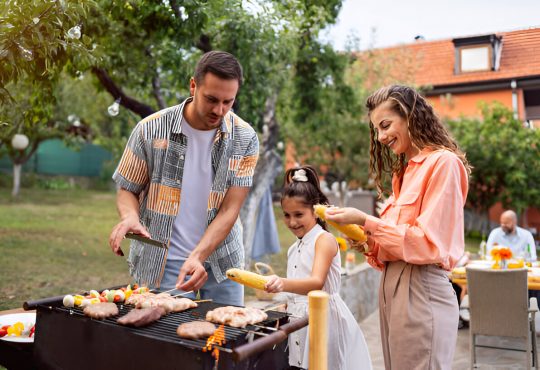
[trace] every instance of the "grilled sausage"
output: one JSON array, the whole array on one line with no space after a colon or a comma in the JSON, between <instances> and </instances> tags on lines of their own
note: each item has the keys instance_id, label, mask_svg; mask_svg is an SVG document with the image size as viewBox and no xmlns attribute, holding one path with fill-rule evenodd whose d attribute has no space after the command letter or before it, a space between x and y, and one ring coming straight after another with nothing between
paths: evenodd
<instances>
[{"instance_id":1,"label":"grilled sausage","mask_svg":"<svg viewBox=\"0 0 540 370\"><path fill-rule=\"evenodd\" d=\"M210 336L214 333L216 329L215 325L209 322L205 321L194 321L180 324L177 330L177 334L181 337L190 339L194 339L205 338Z\"/></svg>"},{"instance_id":2,"label":"grilled sausage","mask_svg":"<svg viewBox=\"0 0 540 370\"><path fill-rule=\"evenodd\" d=\"M111 302L102 302L100 303L92 304L85 307L83 311L85 315L95 319L103 319L119 314L118 308L116 304Z\"/></svg>"},{"instance_id":3,"label":"grilled sausage","mask_svg":"<svg viewBox=\"0 0 540 370\"><path fill-rule=\"evenodd\" d=\"M127 314L119 318L116 322L122 325L129 325L137 327L140 327L148 325L160 319L166 312L162 307L157 306L155 307L151 307L139 309L133 309Z\"/></svg>"}]
</instances>

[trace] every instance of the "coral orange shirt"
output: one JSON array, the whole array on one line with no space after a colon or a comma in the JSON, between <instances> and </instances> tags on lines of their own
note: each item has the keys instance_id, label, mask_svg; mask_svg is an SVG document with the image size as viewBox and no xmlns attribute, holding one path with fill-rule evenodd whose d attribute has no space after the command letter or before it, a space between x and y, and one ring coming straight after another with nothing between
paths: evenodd
<instances>
[{"instance_id":1,"label":"coral orange shirt","mask_svg":"<svg viewBox=\"0 0 540 370\"><path fill-rule=\"evenodd\" d=\"M438 264L446 270L451 270L464 252L464 209L468 188L468 179L465 167L459 158L453 153L447 150L434 150L425 149L408 161L401 187L395 175L392 181L393 194L387 201L379 218L368 215L364 228L368 236L369 251L366 255L370 264L379 268L385 267L383 262L401 260L413 264Z\"/></svg>"}]
</instances>

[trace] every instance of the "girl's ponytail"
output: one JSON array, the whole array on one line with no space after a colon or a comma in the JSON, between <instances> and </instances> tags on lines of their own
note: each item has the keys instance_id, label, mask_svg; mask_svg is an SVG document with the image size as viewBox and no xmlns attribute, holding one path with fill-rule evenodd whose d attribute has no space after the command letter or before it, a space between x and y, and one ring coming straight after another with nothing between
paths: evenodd
<instances>
[{"instance_id":1,"label":"girl's ponytail","mask_svg":"<svg viewBox=\"0 0 540 370\"><path fill-rule=\"evenodd\" d=\"M282 190L282 199L288 197L294 197L301 198L306 205L312 207L317 204L322 204L329 205L328 199L321 189L318 175L316 171L312 166L308 165L290 169L286 172L285 177L284 186ZM318 218L317 219L317 223L321 225L326 231L326 223Z\"/></svg>"}]
</instances>

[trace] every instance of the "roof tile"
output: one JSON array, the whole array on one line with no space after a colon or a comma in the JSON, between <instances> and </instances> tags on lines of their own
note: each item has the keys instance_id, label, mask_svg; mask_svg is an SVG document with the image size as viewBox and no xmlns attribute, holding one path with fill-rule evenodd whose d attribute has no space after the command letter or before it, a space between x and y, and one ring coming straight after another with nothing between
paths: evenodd
<instances>
[{"instance_id":1,"label":"roof tile","mask_svg":"<svg viewBox=\"0 0 540 370\"><path fill-rule=\"evenodd\" d=\"M499 71L483 71L454 74L454 60L455 56L454 45L451 39L435 41L424 41L392 47L370 50L377 56L384 55L386 61L390 61L393 76L397 72L398 74L411 73L415 84L422 86L430 85L435 86L480 82L540 75L540 27L521 30L497 33L498 36L502 36L502 51ZM399 57L410 53L410 68L404 68ZM366 58L366 52L356 54L360 60Z\"/></svg>"}]
</instances>

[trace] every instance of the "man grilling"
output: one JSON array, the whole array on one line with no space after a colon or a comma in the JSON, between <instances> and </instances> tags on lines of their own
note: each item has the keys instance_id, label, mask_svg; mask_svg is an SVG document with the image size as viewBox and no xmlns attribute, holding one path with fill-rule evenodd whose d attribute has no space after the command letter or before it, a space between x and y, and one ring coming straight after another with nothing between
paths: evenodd
<instances>
[{"instance_id":1,"label":"man grilling","mask_svg":"<svg viewBox=\"0 0 540 370\"><path fill-rule=\"evenodd\" d=\"M197 64L190 82L190 97L179 105L162 110L140 121L133 131L113 177L118 186L117 205L121 220L112 230L109 243L114 253L123 255L120 244L126 233L131 232L168 244L168 249L156 247L137 240L132 241L128 261L131 275L137 282L163 291L175 288L183 292L193 292L184 296L194 298L198 289L202 299L209 298L224 304L243 305L243 286L226 279L225 271L230 268L243 267L244 253L239 212L252 184L253 174L258 157L258 138L252 127L230 110L243 79L241 65L233 55L218 50L203 55Z\"/></svg>"}]
</instances>

